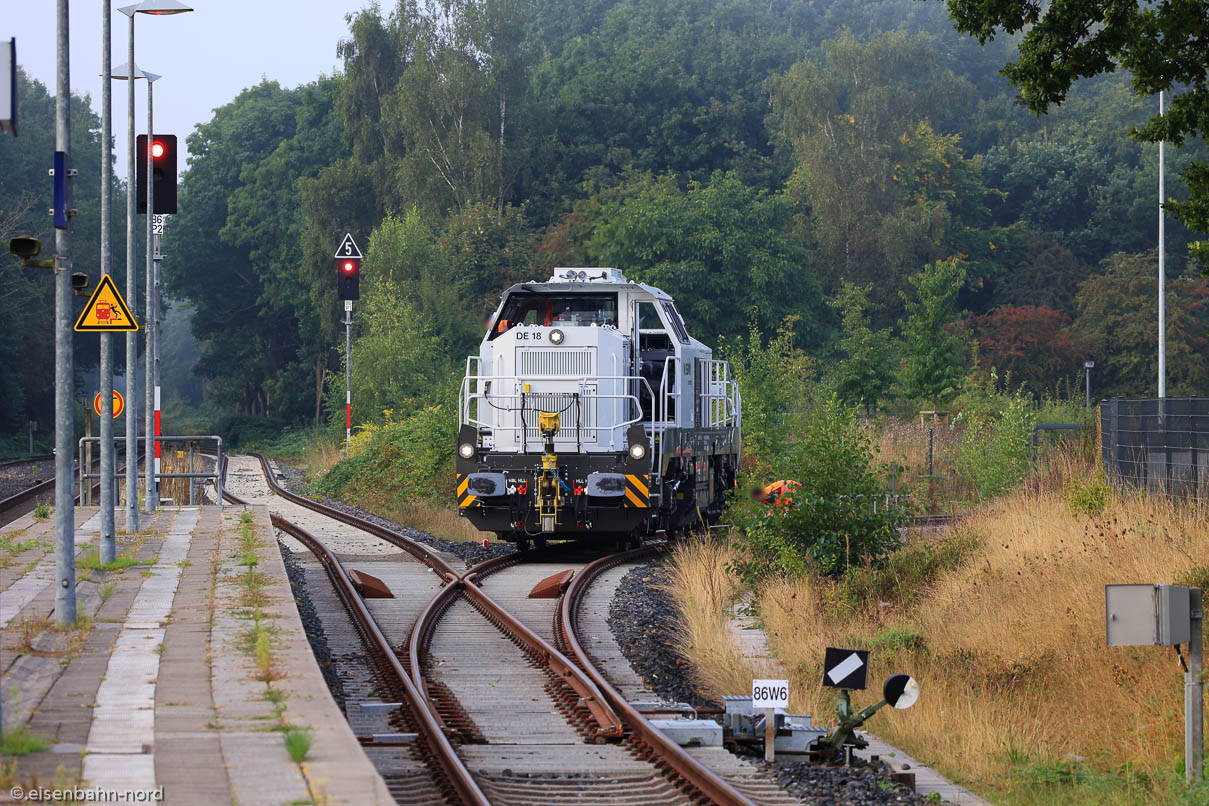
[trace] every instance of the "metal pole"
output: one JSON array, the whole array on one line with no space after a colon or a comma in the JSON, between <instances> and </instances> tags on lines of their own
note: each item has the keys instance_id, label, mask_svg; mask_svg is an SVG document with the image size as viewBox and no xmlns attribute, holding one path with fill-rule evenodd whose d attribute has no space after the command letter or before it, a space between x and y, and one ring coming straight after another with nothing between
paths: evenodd
<instances>
[{"instance_id":1,"label":"metal pole","mask_svg":"<svg viewBox=\"0 0 1209 806\"><path fill-rule=\"evenodd\" d=\"M345 300L346 350L346 449L351 449L351 322L352 300Z\"/></svg>"},{"instance_id":2,"label":"metal pole","mask_svg":"<svg viewBox=\"0 0 1209 806\"><path fill-rule=\"evenodd\" d=\"M136 322L138 317L138 300L134 250L134 227L136 204L136 181L135 84L137 72L134 60L135 42L134 11L129 16L127 76L128 84L127 122L128 126L126 257L126 299ZM137 439L138 434L137 354L137 333L126 332L126 427L125 431L126 465L126 492L125 521L127 534L139 530Z\"/></svg>"},{"instance_id":3,"label":"metal pole","mask_svg":"<svg viewBox=\"0 0 1209 806\"><path fill-rule=\"evenodd\" d=\"M146 211L145 220L145 242L146 252L145 275L146 322L144 346L144 469L145 473L144 490L146 511L155 512L158 505L158 497L155 480L153 404L153 361L154 339L153 300L153 248L152 221L154 205L153 159L151 145L153 137L153 84L158 76L144 72L148 90L147 95Z\"/></svg>"},{"instance_id":4,"label":"metal pole","mask_svg":"<svg viewBox=\"0 0 1209 806\"><path fill-rule=\"evenodd\" d=\"M153 416L155 443L154 459L155 473L159 475L162 445L159 439L161 432L161 398L160 375L161 307L161 235L153 233L153 293L152 308L153 314L150 318L153 326L153 365L152 382L154 391L153 398L154 409ZM157 486L155 500L158 506L158 486Z\"/></svg>"},{"instance_id":5,"label":"metal pole","mask_svg":"<svg viewBox=\"0 0 1209 806\"><path fill-rule=\"evenodd\" d=\"M55 264L55 463L56 580L55 619L58 626L68 626L76 621L74 517L73 440L74 427L72 406L73 386L71 257L70 216L66 228L55 230L56 247ZM57 0L56 150L68 153L70 147L69 0ZM65 178L56 177L56 182L63 181L69 188L72 178L70 170Z\"/></svg>"},{"instance_id":6,"label":"metal pole","mask_svg":"<svg viewBox=\"0 0 1209 806\"><path fill-rule=\"evenodd\" d=\"M100 497L101 525L98 558L103 565L111 563L115 560L114 474L113 403L113 356L111 336L107 331L100 334L100 394L101 398L100 449ZM101 275L108 275L112 270L111 241L112 161L111 4L110 0L102 0L102 101L101 130L102 152L101 179Z\"/></svg>"},{"instance_id":7,"label":"metal pole","mask_svg":"<svg viewBox=\"0 0 1209 806\"><path fill-rule=\"evenodd\" d=\"M1203 601L1201 588L1192 587L1190 591L1191 630L1189 644L1189 661L1185 677L1185 715L1186 719L1185 754L1186 782L1190 783L1201 780L1204 774L1204 734L1203 729L1204 691L1202 678L1203 660Z\"/></svg>"},{"instance_id":8,"label":"metal pole","mask_svg":"<svg viewBox=\"0 0 1209 806\"><path fill-rule=\"evenodd\" d=\"M1161 140L1159 144L1159 196L1158 277L1158 398L1166 398L1166 371L1165 322L1165 220L1163 204L1165 196L1165 143ZM1164 92L1159 92L1159 115L1163 116L1164 100Z\"/></svg>"}]
</instances>

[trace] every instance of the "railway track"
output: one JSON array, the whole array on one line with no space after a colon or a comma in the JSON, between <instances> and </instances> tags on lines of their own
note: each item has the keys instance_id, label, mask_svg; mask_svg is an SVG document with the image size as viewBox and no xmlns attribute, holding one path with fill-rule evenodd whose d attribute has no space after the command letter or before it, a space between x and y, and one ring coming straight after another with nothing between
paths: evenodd
<instances>
[{"instance_id":1,"label":"railway track","mask_svg":"<svg viewBox=\"0 0 1209 806\"><path fill-rule=\"evenodd\" d=\"M664 738L599 672L576 634L582 602L603 569L646 559L661 546L600 558L557 548L493 558L462 571L455 570L456 559L390 530L294 494L281 487L267 461L258 456L264 489L255 496L272 493L273 524L312 553L336 592L331 602L315 602L320 609L337 603L371 662L355 674L341 658L357 654L330 613L322 616L333 663L339 670L346 713L400 804L420 801L435 794L451 803L513 804L607 802L634 804L701 803L740 804L796 802L770 780L723 750L705 761ZM564 599L528 599L529 590L542 576L569 568L581 569ZM389 709L390 731L376 732L361 725L374 719L358 713L358 703L375 691L399 706ZM350 575L355 569L386 581L395 598L361 598ZM251 484L246 466L229 487ZM232 490L226 497L236 503L249 503Z\"/></svg>"},{"instance_id":2,"label":"railway track","mask_svg":"<svg viewBox=\"0 0 1209 806\"><path fill-rule=\"evenodd\" d=\"M42 496L53 496L55 485L54 469L53 465L34 478L32 483L0 499L0 524L6 523L29 510ZM29 474L24 468L54 461L54 455L7 460L0 462L0 477ZM99 457L92 461L90 472L95 473L99 471L100 461ZM99 495L100 481L95 480L92 485L94 493ZM73 463L73 478L78 478L78 466ZM79 492L76 488L76 502L80 500ZM118 465L119 469L125 466L119 460ZM13 488L11 482L6 489Z\"/></svg>"}]
</instances>

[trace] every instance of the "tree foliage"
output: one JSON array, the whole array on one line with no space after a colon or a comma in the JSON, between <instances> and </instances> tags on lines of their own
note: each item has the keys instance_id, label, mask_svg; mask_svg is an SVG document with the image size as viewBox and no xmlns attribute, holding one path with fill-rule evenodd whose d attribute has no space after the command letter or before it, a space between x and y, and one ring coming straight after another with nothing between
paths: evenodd
<instances>
[{"instance_id":1,"label":"tree foliage","mask_svg":"<svg viewBox=\"0 0 1209 806\"><path fill-rule=\"evenodd\" d=\"M958 294L965 279L965 269L957 259L948 259L926 265L922 272L909 278L915 293L911 296L904 294L906 314L902 327L906 355L900 379L903 392L907 397L929 401L935 409L956 395L962 374L963 344L952 328L958 316L956 304Z\"/></svg>"},{"instance_id":2,"label":"tree foliage","mask_svg":"<svg viewBox=\"0 0 1209 806\"><path fill-rule=\"evenodd\" d=\"M1154 4L1100 0L1058 0L1046 4L1017 2L1013 0L948 0L948 6L959 30L972 34L982 43L994 38L1001 29L1011 35L1020 35L1017 60L1006 64L1002 73L1020 90L1022 102L1038 115L1063 102L1077 80L1123 69L1129 71L1134 92L1142 96L1173 90L1170 108L1133 129L1133 134L1147 143L1167 140L1181 145L1186 138L1209 135L1209 49L1203 45L1209 36L1209 17L1203 2L1167 2ZM1186 166L1183 173L1191 196L1187 202L1167 203L1174 215L1191 229L1209 232L1209 163L1199 160ZM1192 243L1193 252L1209 269L1209 241Z\"/></svg>"}]
</instances>

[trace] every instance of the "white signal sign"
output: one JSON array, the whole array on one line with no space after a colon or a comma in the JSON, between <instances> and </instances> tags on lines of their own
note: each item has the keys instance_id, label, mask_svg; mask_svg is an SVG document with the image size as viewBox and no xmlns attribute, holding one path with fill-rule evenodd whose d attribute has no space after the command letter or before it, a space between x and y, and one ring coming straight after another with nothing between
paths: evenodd
<instances>
[{"instance_id":1,"label":"white signal sign","mask_svg":"<svg viewBox=\"0 0 1209 806\"><path fill-rule=\"evenodd\" d=\"M352 257L361 258L363 256L351 233L346 233L334 256L338 258Z\"/></svg>"},{"instance_id":2,"label":"white signal sign","mask_svg":"<svg viewBox=\"0 0 1209 806\"><path fill-rule=\"evenodd\" d=\"M789 702L789 689L788 680L766 679L753 679L752 684L752 709L759 709L788 708Z\"/></svg>"}]
</instances>

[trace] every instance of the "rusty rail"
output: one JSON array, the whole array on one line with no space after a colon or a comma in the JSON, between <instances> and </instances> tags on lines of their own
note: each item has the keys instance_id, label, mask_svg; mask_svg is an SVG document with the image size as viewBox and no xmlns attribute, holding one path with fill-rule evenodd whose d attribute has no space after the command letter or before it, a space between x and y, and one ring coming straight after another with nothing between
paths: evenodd
<instances>
[{"instance_id":1,"label":"rusty rail","mask_svg":"<svg viewBox=\"0 0 1209 806\"><path fill-rule=\"evenodd\" d=\"M268 461L262 454L249 454L260 461L267 482L275 494L292 502L376 536L411 554L446 579L459 576L458 572L441 558L428 546L372 522L344 512L291 492L278 484Z\"/></svg>"},{"instance_id":2,"label":"rusty rail","mask_svg":"<svg viewBox=\"0 0 1209 806\"><path fill-rule=\"evenodd\" d=\"M422 750L437 762L431 767L448 794L456 794L456 802L486 806L489 802L456 752L430 706L428 698L417 689L395 654L389 642L382 633L336 557L322 542L304 530L273 513L271 519L274 526L300 540L321 562L346 607L365 639L366 644L381 668L388 669L394 685L403 695L409 714L421 735Z\"/></svg>"},{"instance_id":3,"label":"rusty rail","mask_svg":"<svg viewBox=\"0 0 1209 806\"><path fill-rule=\"evenodd\" d=\"M459 803L489 806L489 802L456 752L444 731L444 726L427 696L416 688L407 672L402 666L389 642L381 632L336 556L319 540L298 526L277 515L271 515L274 526L300 540L321 562L346 608L361 632L367 647L379 662L379 667L389 671L406 702L408 710L421 734L422 749L435 761L435 770L448 793L454 795ZM258 455L270 487L280 495L330 517L335 517L337 511L290 493L276 483L266 459ZM340 520L363 530L373 525L375 534L406 550L407 538L391 533L389 538L377 533L380 527L342 513ZM247 502L224 488L223 497L234 504L248 506ZM414 556L430 558L447 567L443 561L425 552L410 551ZM227 469L225 461L222 470L224 477Z\"/></svg>"},{"instance_id":4,"label":"rusty rail","mask_svg":"<svg viewBox=\"0 0 1209 806\"><path fill-rule=\"evenodd\" d=\"M607 556L591 563L575 574L566 588L555 617L555 633L558 639L593 681L624 722L630 739L639 751L654 758L667 767L695 794L702 795L714 803L726 806L753 806L752 802L722 778L701 764L649 723L605 678L597 669L579 641L577 633L578 610L588 589L599 574L618 565L654 555L664 550L663 545L649 545L640 548Z\"/></svg>"}]
</instances>

